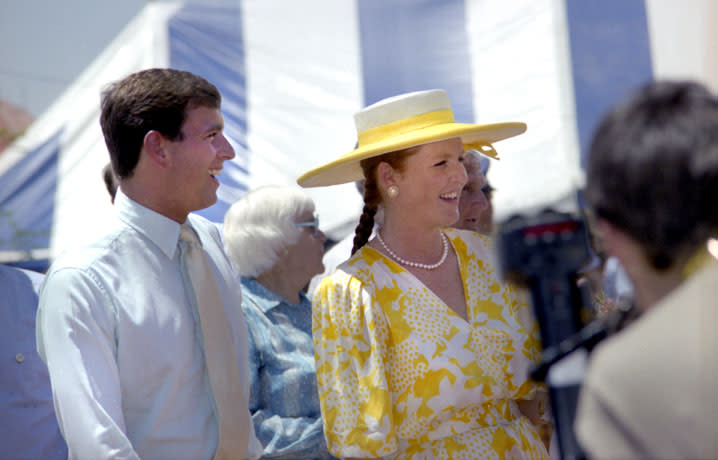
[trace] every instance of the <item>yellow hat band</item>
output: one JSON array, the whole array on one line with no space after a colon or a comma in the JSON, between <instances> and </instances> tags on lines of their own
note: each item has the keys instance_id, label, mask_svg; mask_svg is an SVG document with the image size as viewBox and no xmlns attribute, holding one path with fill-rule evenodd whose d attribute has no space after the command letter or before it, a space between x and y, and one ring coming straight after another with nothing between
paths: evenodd
<instances>
[{"instance_id":1,"label":"yellow hat band","mask_svg":"<svg viewBox=\"0 0 718 460\"><path fill-rule=\"evenodd\" d=\"M455 123L453 113L450 109L445 110L438 110L399 120L383 125L368 129L358 133L358 146L361 147L365 146L414 131L425 128L441 124Z\"/></svg>"}]
</instances>

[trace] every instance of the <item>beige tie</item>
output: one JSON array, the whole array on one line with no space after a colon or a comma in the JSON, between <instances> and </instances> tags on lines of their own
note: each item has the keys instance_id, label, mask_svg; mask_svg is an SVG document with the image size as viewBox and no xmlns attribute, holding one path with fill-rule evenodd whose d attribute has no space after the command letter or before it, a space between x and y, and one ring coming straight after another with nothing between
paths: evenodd
<instances>
[{"instance_id":1,"label":"beige tie","mask_svg":"<svg viewBox=\"0 0 718 460\"><path fill-rule=\"evenodd\" d=\"M186 243L180 245L182 267L190 280L196 297L201 326L207 369L218 413L219 439L214 459L219 460L239 459L243 458L247 450L249 426L248 409L238 371L238 364L232 343L228 321L212 270L197 235L186 222L181 228L180 239Z\"/></svg>"}]
</instances>

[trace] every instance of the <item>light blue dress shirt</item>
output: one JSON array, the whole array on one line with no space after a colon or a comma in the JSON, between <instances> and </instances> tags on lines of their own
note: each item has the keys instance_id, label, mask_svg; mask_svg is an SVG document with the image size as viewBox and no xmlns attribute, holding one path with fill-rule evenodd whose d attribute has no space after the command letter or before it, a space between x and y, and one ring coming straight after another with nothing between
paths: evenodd
<instances>
[{"instance_id":1,"label":"light blue dress shirt","mask_svg":"<svg viewBox=\"0 0 718 460\"><path fill-rule=\"evenodd\" d=\"M295 305L269 290L255 280L243 277L241 281L242 291L242 305L249 332L249 363L251 386L249 406L257 436L264 446L263 458L280 459L333 459L326 447L318 398L311 326L312 316L311 303L305 295L300 292L300 305Z\"/></svg>"},{"instance_id":2,"label":"light blue dress shirt","mask_svg":"<svg viewBox=\"0 0 718 460\"><path fill-rule=\"evenodd\" d=\"M0 459L34 460L39 459L55 460L67 458L67 448L59 430L53 407L48 370L37 353L35 343L35 320L38 303L38 292L44 275L34 272L0 265L0 353L0 418L2 425L0 432Z\"/></svg>"},{"instance_id":3,"label":"light blue dress shirt","mask_svg":"<svg viewBox=\"0 0 718 460\"><path fill-rule=\"evenodd\" d=\"M178 250L179 224L133 201L119 191L114 204L118 214L106 235L97 242L62 254L51 266L41 293L37 321L38 352L48 365L59 424L68 444L70 458L89 459L211 459L217 447L218 431L214 402L206 370L195 302L186 295ZM188 219L199 236L214 272L232 333L240 376L248 383L246 326L240 310L241 294L235 274L224 252L217 227L201 217L191 215ZM247 457L255 458L261 451L248 413L246 429L250 430L250 447Z\"/></svg>"}]
</instances>

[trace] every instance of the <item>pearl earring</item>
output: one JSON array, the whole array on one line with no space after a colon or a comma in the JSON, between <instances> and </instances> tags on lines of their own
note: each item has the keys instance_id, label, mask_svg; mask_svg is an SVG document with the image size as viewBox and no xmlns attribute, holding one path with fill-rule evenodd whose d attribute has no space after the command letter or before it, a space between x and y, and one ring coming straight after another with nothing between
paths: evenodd
<instances>
[{"instance_id":1,"label":"pearl earring","mask_svg":"<svg viewBox=\"0 0 718 460\"><path fill-rule=\"evenodd\" d=\"M388 186L387 193L390 199L391 197L392 199L397 197L399 193L399 189L398 186L394 185L393 185L389 187Z\"/></svg>"}]
</instances>

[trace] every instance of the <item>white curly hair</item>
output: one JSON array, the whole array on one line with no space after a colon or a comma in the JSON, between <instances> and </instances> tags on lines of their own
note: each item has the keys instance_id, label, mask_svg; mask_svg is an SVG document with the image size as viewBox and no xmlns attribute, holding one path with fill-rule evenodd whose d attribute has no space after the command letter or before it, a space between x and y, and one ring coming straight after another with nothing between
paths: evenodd
<instances>
[{"instance_id":1,"label":"white curly hair","mask_svg":"<svg viewBox=\"0 0 718 460\"><path fill-rule=\"evenodd\" d=\"M297 242L302 229L295 225L297 216L315 210L314 202L303 189L283 186L264 186L250 192L232 205L224 217L223 232L225 250L241 276L250 277L258 276L274 266L290 246Z\"/></svg>"}]
</instances>

